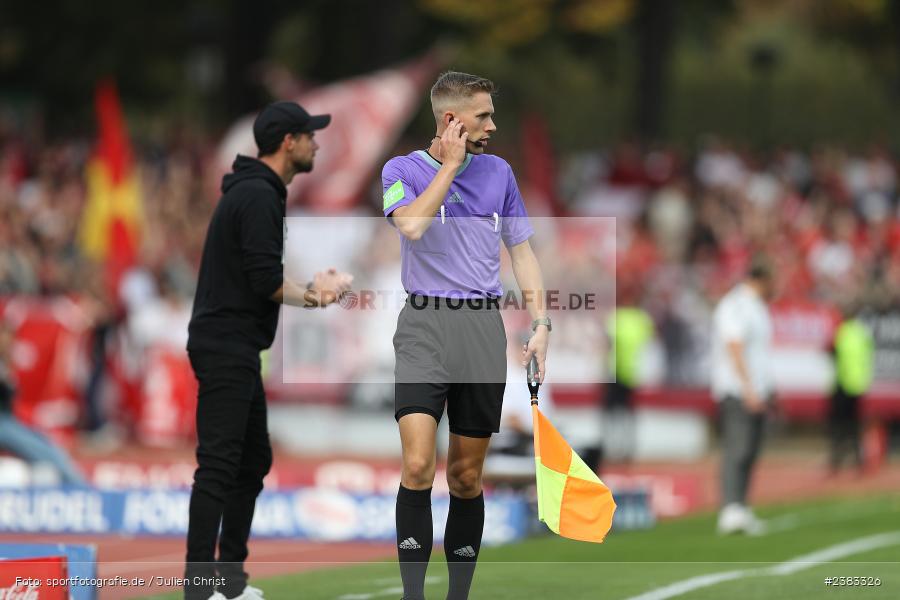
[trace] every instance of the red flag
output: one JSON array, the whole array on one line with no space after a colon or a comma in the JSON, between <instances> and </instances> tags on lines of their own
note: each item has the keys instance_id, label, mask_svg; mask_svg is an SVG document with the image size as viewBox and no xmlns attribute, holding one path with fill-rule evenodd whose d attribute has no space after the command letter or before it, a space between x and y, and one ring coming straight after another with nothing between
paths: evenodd
<instances>
[{"instance_id":1,"label":"red flag","mask_svg":"<svg viewBox=\"0 0 900 600\"><path fill-rule=\"evenodd\" d=\"M95 106L99 130L96 148L86 168L87 196L80 229L80 244L86 255L105 264L108 284L114 292L123 273L136 262L139 242L141 205L139 186L133 163L132 152L116 88L112 81L103 81L96 87Z\"/></svg>"},{"instance_id":2,"label":"red flag","mask_svg":"<svg viewBox=\"0 0 900 600\"><path fill-rule=\"evenodd\" d=\"M416 112L425 89L438 68L438 60L431 53L413 62L394 68L316 88L294 99L312 114L332 114L332 122L328 127L316 133L316 139L320 146L316 159L315 169L310 173L294 179L289 189L289 200L320 211L339 212L356 204L378 161L389 149ZM237 153L256 157L257 150L252 133L254 114L243 118L232 126L219 148L219 161L221 169L228 170Z\"/></svg>"}]
</instances>

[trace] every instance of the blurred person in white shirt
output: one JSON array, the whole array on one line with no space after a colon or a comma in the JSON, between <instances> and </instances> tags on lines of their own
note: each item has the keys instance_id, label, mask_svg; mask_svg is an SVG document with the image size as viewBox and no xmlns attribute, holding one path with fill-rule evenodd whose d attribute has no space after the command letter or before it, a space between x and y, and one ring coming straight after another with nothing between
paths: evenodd
<instances>
[{"instance_id":1,"label":"blurred person in white shirt","mask_svg":"<svg viewBox=\"0 0 900 600\"><path fill-rule=\"evenodd\" d=\"M741 532L751 534L761 533L762 526L747 505L748 490L755 463L762 445L766 413L772 406L774 387L770 366L772 327L767 304L773 293L773 268L765 257L758 256L753 259L744 279L721 299L713 314L712 393L719 405L723 452L721 468L721 508L717 530L722 534Z\"/></svg>"},{"instance_id":2,"label":"blurred person in white shirt","mask_svg":"<svg viewBox=\"0 0 900 600\"><path fill-rule=\"evenodd\" d=\"M150 294L141 302L134 305L129 315L128 326L132 339L143 352L156 348L181 354L187 342L187 329L191 314L190 300L179 293L168 274L163 274L156 279L157 294Z\"/></svg>"}]
</instances>

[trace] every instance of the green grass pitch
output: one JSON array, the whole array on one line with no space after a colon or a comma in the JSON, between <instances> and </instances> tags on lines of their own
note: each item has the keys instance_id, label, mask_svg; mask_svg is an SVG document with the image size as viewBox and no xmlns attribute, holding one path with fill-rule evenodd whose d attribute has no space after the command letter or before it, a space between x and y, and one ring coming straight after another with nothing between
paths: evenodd
<instances>
[{"instance_id":1,"label":"green grass pitch","mask_svg":"<svg viewBox=\"0 0 900 600\"><path fill-rule=\"evenodd\" d=\"M773 506L758 511L774 531L757 537L715 535L715 514L706 514L661 523L649 531L613 532L602 545L574 542L550 534L512 545L482 549L470 599L626 600L645 594L645 600L672 597L687 600L739 599L792 600L829 598L900 599L900 494L856 499L842 499ZM351 565L252 581L264 590L267 599L356 600L401 597L399 575L394 562ZM841 557L813 566L808 563L791 573L772 572L779 564L857 540L863 540L848 550L836 550ZM427 597L445 599L447 573L442 550L438 547L428 571ZM713 576L730 573L734 577L676 595L658 595L661 588L702 576ZM880 587L825 586L826 577L879 577ZM863 538L892 533L896 535L874 548ZM156 598L179 598L172 594Z\"/></svg>"}]
</instances>

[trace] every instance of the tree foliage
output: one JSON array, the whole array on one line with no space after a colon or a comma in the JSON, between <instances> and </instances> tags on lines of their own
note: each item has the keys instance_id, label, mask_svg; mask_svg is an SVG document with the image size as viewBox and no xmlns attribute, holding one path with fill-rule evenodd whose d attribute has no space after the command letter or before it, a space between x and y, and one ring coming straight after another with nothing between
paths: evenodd
<instances>
[{"instance_id":1,"label":"tree foliage","mask_svg":"<svg viewBox=\"0 0 900 600\"><path fill-rule=\"evenodd\" d=\"M92 128L91 100L96 80L109 75L117 80L127 109L133 114L216 129L272 97L272 72L311 84L337 80L401 62L449 40L458 49L449 66L486 75L501 84L501 123L509 132L523 113L536 111L546 116L555 142L565 148L589 147L638 132L686 141L707 130L762 143L779 140L807 142L826 137L855 141L898 132L893 107L900 95L900 2L885 0L589 0L310 0L303 3L271 0L264 7L249 0L201 0L191 3L58 0L49 14L47 5L0 0L0 103L23 102L40 107L49 130L61 133ZM672 11L660 21L647 20L657 2L671 2ZM770 54L771 68L754 68L754 58ZM427 128L426 118L413 127Z\"/></svg>"}]
</instances>

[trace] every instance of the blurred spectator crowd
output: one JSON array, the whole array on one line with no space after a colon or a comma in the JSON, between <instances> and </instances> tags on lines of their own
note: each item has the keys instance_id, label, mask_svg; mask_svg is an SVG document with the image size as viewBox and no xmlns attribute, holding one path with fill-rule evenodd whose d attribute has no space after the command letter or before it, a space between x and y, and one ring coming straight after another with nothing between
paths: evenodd
<instances>
[{"instance_id":1,"label":"blurred spectator crowd","mask_svg":"<svg viewBox=\"0 0 900 600\"><path fill-rule=\"evenodd\" d=\"M667 383L697 384L690 347L703 338L712 304L740 277L754 252L765 252L775 259L778 299L837 307L864 306L879 310L895 307L900 297L900 208L898 204L897 157L878 146L859 152L829 145L811 149L779 148L762 155L710 137L692 156L667 146L647 147L625 142L608 151L567 155L561 162L554 213L561 216L617 216L617 296L621 302L642 304L654 318L669 361ZM140 379L147 368L141 353L163 346L173 353L183 352L197 267L218 181L209 171L214 143L187 134L173 135L168 143L138 145L134 152L143 205L141 248L138 263L112 295L103 284L101 267L89 263L78 250L78 226L86 198L84 168L93 148L90 140L71 139L44 143L28 142L0 124L0 299L69 296L78 306L88 341L82 346L85 365L81 391L88 407L80 425L91 431L104 428L99 388L107 355L128 346L132 373ZM520 184L532 209L527 175L519 171ZM379 200L373 192L367 202L376 216ZM546 214L550 209L536 206L532 214Z\"/></svg>"},{"instance_id":2,"label":"blurred spectator crowd","mask_svg":"<svg viewBox=\"0 0 900 600\"><path fill-rule=\"evenodd\" d=\"M110 288L103 266L90 261L79 248L79 226L88 195L84 171L93 151L93 141L87 138L31 143L0 125L0 306L6 305L3 326L21 330L24 321L40 311L61 315L59 324L76 342L75 360L68 368L81 405L73 422L100 446L110 447L129 434L142 409L134 405L148 395L141 390L154 363L149 354L162 350L183 356L197 267L212 204L203 188L202 166L210 150L203 142L173 135L167 144L149 144L135 148L135 166L142 200L141 243L136 265L122 278L116 290ZM20 416L46 427L37 416L20 409ZM12 356L20 365L30 363L24 351ZM33 386L17 386L25 395ZM29 340L32 347L40 347L41 340ZM69 421L53 417L49 422Z\"/></svg>"},{"instance_id":3,"label":"blurred spectator crowd","mask_svg":"<svg viewBox=\"0 0 900 600\"><path fill-rule=\"evenodd\" d=\"M900 206L897 201L897 159L880 147L856 154L837 147L821 147L808 152L783 147L764 157L711 139L689 160L672 148L641 149L637 144L623 143L610 152L573 155L566 160L559 181L563 216L593 215L618 217L618 285L625 288L675 284L694 288L714 299L738 277L754 252L766 252L778 265L779 297L835 303L854 301L881 303L900 297ZM97 272L80 255L77 242L78 227L85 200L84 168L92 149L89 140L31 146L0 131L0 295L98 294ZM205 230L216 193L204 171L212 146L176 141L165 147L139 147L137 164L143 200L142 243L138 269L152 283L132 278L123 282L120 299L131 306L151 292L191 298Z\"/></svg>"},{"instance_id":4,"label":"blurred spectator crowd","mask_svg":"<svg viewBox=\"0 0 900 600\"><path fill-rule=\"evenodd\" d=\"M703 358L708 352L709 316L717 300L742 277L754 253L768 254L776 268L776 305L870 314L877 341L890 351L879 354L879 371L896 370L896 348L900 335L891 332L900 303L900 207L897 184L898 158L877 145L860 152L834 146L822 146L806 151L795 148L777 148L763 155L714 138L703 139L696 154L689 157L672 147L641 148L637 143L623 143L609 153L586 153L566 160L560 178L561 201L569 213L617 216L617 295L620 304L641 304L654 318L667 361L665 379L666 384L696 386L706 381ZM824 350L831 341L808 322L794 321L794 341L812 342Z\"/></svg>"},{"instance_id":5,"label":"blurred spectator crowd","mask_svg":"<svg viewBox=\"0 0 900 600\"><path fill-rule=\"evenodd\" d=\"M714 300L741 275L752 254L759 252L772 256L778 269L778 298L841 304L847 302L883 303L900 295L900 207L897 195L897 158L878 146L858 153L837 147L818 147L809 152L781 147L764 156L710 138L690 160L668 147L643 151L635 144L622 144L608 155L594 154L571 159L560 181L568 210L588 214L614 214L620 218L618 285L666 285L673 276L679 285L696 289Z\"/></svg>"}]
</instances>

